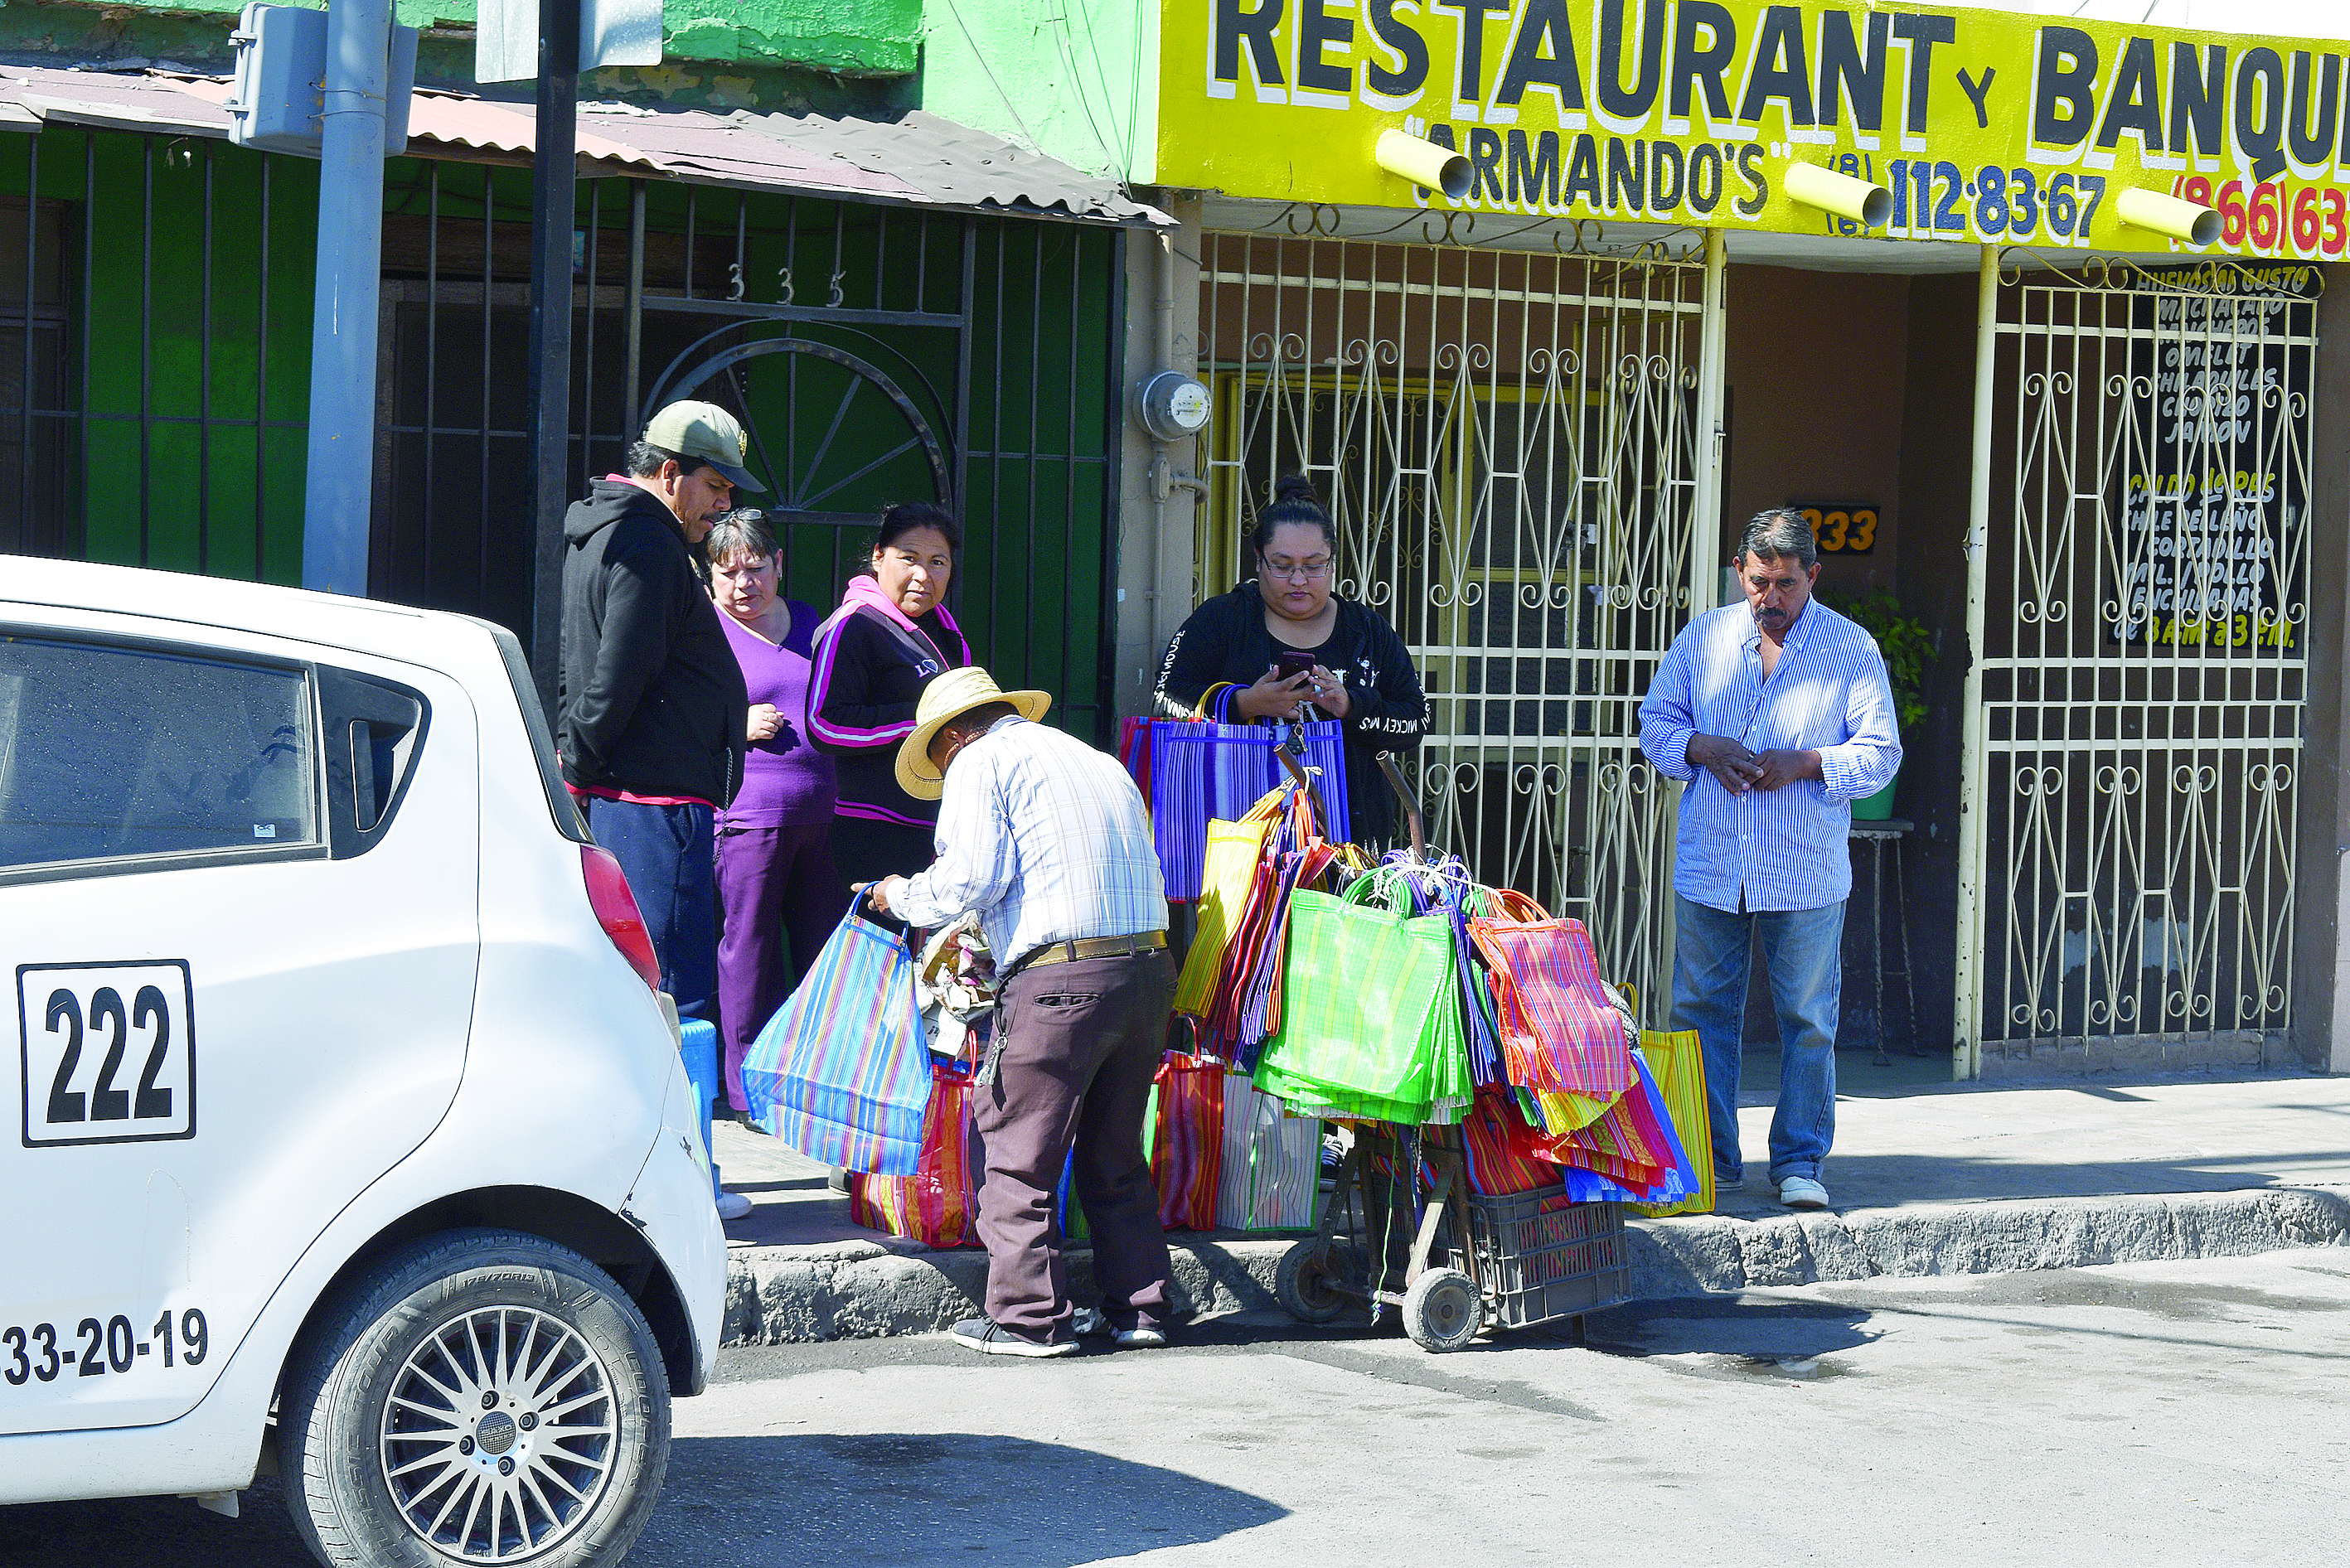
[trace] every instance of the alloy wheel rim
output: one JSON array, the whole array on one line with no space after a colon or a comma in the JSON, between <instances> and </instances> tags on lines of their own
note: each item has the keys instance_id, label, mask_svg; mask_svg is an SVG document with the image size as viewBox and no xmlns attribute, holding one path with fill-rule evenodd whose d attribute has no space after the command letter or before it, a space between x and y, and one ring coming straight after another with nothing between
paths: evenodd
<instances>
[{"instance_id":1,"label":"alloy wheel rim","mask_svg":"<svg viewBox=\"0 0 2350 1568\"><path fill-rule=\"evenodd\" d=\"M606 1365L576 1328L529 1307L488 1307L460 1314L432 1331L403 1363L385 1398L381 1417L380 1467L392 1501L412 1533L441 1552L467 1562L508 1563L543 1552L585 1526L609 1480L617 1442L618 1407Z\"/></svg>"}]
</instances>

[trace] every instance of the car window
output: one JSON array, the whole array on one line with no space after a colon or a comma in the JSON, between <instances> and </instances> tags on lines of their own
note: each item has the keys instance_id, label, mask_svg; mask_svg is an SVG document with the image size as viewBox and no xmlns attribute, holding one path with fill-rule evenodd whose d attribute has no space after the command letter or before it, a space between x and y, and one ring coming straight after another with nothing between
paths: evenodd
<instances>
[{"instance_id":1,"label":"car window","mask_svg":"<svg viewBox=\"0 0 2350 1568\"><path fill-rule=\"evenodd\" d=\"M123 857L295 847L319 843L316 751L307 678L298 670L231 662L175 650L0 634L0 869Z\"/></svg>"},{"instance_id":2,"label":"car window","mask_svg":"<svg viewBox=\"0 0 2350 1568\"><path fill-rule=\"evenodd\" d=\"M402 685L322 665L317 669L328 783L328 840L334 858L347 858L372 848L387 832L414 772L427 723L429 705L422 694Z\"/></svg>"}]
</instances>

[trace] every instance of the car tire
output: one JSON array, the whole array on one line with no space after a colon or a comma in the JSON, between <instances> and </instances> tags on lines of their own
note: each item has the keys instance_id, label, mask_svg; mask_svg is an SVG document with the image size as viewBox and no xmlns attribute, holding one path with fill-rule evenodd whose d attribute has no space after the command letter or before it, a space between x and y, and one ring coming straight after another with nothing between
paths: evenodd
<instances>
[{"instance_id":1,"label":"car tire","mask_svg":"<svg viewBox=\"0 0 2350 1568\"><path fill-rule=\"evenodd\" d=\"M529 1234L473 1229L435 1235L396 1250L338 1293L307 1331L291 1358L280 1404L279 1445L286 1503L299 1535L328 1568L445 1568L446 1564L523 1562L544 1568L619 1560L644 1529L665 1474L671 1432L667 1372L645 1317L607 1272L572 1251Z\"/></svg>"}]
</instances>

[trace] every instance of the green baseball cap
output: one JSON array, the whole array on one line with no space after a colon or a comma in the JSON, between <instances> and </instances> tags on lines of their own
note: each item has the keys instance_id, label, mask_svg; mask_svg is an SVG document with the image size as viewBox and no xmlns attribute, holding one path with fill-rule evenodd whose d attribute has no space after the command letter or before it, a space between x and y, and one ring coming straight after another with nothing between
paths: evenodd
<instances>
[{"instance_id":1,"label":"green baseball cap","mask_svg":"<svg viewBox=\"0 0 2350 1568\"><path fill-rule=\"evenodd\" d=\"M747 455L747 438L737 420L724 409L706 401L684 400L666 405L647 424L642 439L648 444L691 461L689 465L708 464L737 489L764 494L765 487L755 481L742 464Z\"/></svg>"}]
</instances>

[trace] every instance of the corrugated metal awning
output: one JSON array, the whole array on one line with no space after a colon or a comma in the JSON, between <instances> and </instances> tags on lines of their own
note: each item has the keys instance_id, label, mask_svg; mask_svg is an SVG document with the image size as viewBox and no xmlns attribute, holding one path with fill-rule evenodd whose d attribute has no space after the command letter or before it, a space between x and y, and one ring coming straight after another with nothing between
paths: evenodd
<instances>
[{"instance_id":1,"label":"corrugated metal awning","mask_svg":"<svg viewBox=\"0 0 2350 1568\"><path fill-rule=\"evenodd\" d=\"M615 102L581 104L577 146L583 175L630 174L702 183L792 190L840 199L1118 223L1172 225L1172 219L1128 197L1119 185L938 116L911 110L884 120L646 108ZM0 129L32 130L49 123L226 139L228 79L153 72L119 73L0 66ZM435 89L419 89L411 99L407 156L479 161L528 159L536 142L531 108Z\"/></svg>"}]
</instances>

